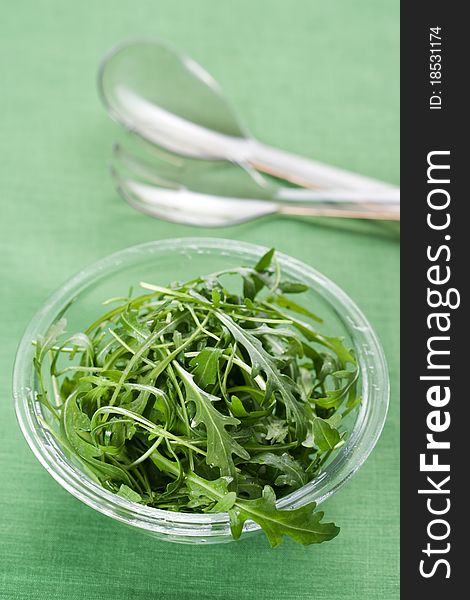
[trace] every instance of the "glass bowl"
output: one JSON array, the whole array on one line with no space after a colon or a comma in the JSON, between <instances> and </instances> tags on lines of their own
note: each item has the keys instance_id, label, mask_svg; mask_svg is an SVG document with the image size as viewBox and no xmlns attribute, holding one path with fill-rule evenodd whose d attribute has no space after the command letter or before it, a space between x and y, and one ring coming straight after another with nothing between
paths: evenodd
<instances>
[{"instance_id":1,"label":"glass bowl","mask_svg":"<svg viewBox=\"0 0 470 600\"><path fill-rule=\"evenodd\" d=\"M91 480L74 464L52 436L41 424L41 406L36 397L37 384L33 368L34 340L45 332L60 315L66 316L70 333L84 329L98 315L103 299L124 294L131 285L138 286L141 279L163 285L175 280L184 280L233 266L254 265L267 248L237 241L213 238L184 238L152 242L128 248L111 255L82 270L52 295L30 322L18 348L14 370L13 392L18 420L26 440L37 458L54 479L74 496L96 510L116 520L138 528L164 540L186 543L216 543L232 541L227 514L190 514L166 511L136 504L109 492ZM345 444L337 451L316 478L300 489L278 501L278 508L294 508L313 501L321 503L343 485L362 465L377 442L385 421L389 397L388 373L382 348L370 324L354 303L342 290L313 268L286 255L278 253L277 257L284 273L292 280L306 283L311 289L302 295L302 302L324 318L326 334L344 336L356 353L360 370L360 389L363 400L351 425L352 429ZM243 536L260 529L254 522L246 522Z\"/></svg>"}]
</instances>

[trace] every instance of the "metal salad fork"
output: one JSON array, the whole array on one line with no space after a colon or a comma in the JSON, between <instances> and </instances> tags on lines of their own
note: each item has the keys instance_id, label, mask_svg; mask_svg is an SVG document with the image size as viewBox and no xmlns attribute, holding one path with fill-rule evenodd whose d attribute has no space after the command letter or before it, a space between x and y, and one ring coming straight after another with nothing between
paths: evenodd
<instances>
[{"instance_id":1,"label":"metal salad fork","mask_svg":"<svg viewBox=\"0 0 470 600\"><path fill-rule=\"evenodd\" d=\"M320 216L399 220L399 195L396 188L382 188L380 192L372 190L337 190L332 188L319 190L280 187L263 177L255 171L247 171L231 163L189 160L173 156L158 150L158 154L154 154L151 161L128 151L120 143L114 146L114 158L111 168L111 173L122 196L133 207L151 216L180 223L208 227L227 226L274 214L309 216Z\"/></svg>"}]
</instances>

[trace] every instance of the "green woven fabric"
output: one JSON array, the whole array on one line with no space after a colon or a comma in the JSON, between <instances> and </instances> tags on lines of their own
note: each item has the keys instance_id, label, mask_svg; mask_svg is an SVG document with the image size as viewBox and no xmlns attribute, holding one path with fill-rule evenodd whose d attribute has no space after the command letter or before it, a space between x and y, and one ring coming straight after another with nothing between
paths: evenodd
<instances>
[{"instance_id":1,"label":"green woven fabric","mask_svg":"<svg viewBox=\"0 0 470 600\"><path fill-rule=\"evenodd\" d=\"M95 72L101 56L113 44L130 36L161 36L195 57L219 79L253 132L265 142L397 183L398 177L398 0L332 0L328 2L271 0L140 0L62 2L58 0L16 0L4 4L0 21L0 328L0 598L9 600L232 599L386 600L398 598L398 365L399 327L398 238L393 227L349 221L271 218L230 228L209 231L157 221L135 212L117 196L105 169L117 128L105 115L95 91ZM223 546L183 546L157 541L94 512L59 487L34 458L18 429L11 400L11 370L17 343L28 320L53 290L81 267L123 247L145 241L189 235L212 235L271 245L315 266L345 289L365 312L382 340L389 363L392 386L391 407L385 430L373 454L358 474L323 507L343 529L338 538L322 546L303 548L289 542L273 552L262 536Z\"/></svg>"}]
</instances>

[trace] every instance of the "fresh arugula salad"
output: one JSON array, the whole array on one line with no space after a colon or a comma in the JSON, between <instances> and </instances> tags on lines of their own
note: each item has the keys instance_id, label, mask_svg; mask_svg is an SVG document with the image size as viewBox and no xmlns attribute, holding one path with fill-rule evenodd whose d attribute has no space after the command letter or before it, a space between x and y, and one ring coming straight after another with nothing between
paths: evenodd
<instances>
[{"instance_id":1,"label":"fresh arugula salad","mask_svg":"<svg viewBox=\"0 0 470 600\"><path fill-rule=\"evenodd\" d=\"M333 539L340 530L332 523L322 523L323 513L312 503L290 510L279 510L275 501L304 486L319 474L328 456L343 444L348 431L343 419L361 403L357 390L358 370L354 354L340 338L321 335L314 326L322 319L290 298L307 290L302 283L284 280L272 249L253 267L234 268L163 287L143 282L141 295L106 300L107 311L82 332L66 335L66 320L60 318L42 339L37 339L34 364L37 377L38 399L43 404L43 424L94 481L131 502L171 511L205 513L228 512L233 537L238 539L247 520L255 521L264 531L271 545L278 546L286 535L304 546Z\"/></svg>"}]
</instances>

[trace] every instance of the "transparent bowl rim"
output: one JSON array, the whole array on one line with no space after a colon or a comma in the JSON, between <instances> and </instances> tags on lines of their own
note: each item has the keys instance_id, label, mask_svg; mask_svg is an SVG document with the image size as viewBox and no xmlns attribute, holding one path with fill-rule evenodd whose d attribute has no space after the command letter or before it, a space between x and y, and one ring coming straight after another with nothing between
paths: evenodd
<instances>
[{"instance_id":1,"label":"transparent bowl rim","mask_svg":"<svg viewBox=\"0 0 470 600\"><path fill-rule=\"evenodd\" d=\"M24 436L32 451L43 466L60 485L85 504L117 520L154 533L184 538L216 536L230 537L229 521L227 513L199 514L175 512L138 505L107 491L87 477L69 461L50 434L41 425L34 410L32 367L31 362L31 342L49 326L68 302L102 277L117 271L124 266L139 262L139 257L161 252L219 252L243 255L254 259L261 256L269 248L235 240L219 238L187 237L148 242L126 248L107 256L83 269L57 289L42 306L29 323L18 347L13 374L13 393L17 417ZM323 472L305 486L278 501L278 508L292 509L313 502L319 504L334 493L351 478L364 463L380 437L387 415L389 400L389 381L387 365L382 347L371 325L361 311L343 290L311 266L277 251L276 256L283 268L295 273L299 280L314 283L316 292L333 308L347 330L358 353L358 362L361 372L363 401L355 425L346 442ZM255 523L247 522L245 531L260 529Z\"/></svg>"}]
</instances>

